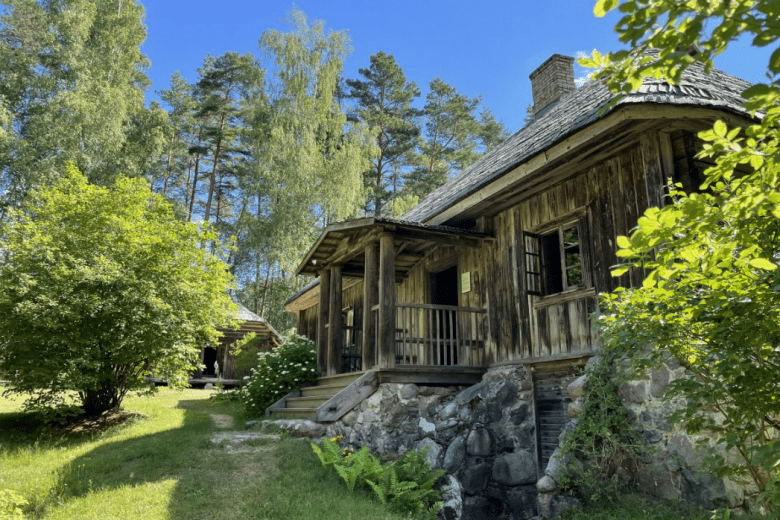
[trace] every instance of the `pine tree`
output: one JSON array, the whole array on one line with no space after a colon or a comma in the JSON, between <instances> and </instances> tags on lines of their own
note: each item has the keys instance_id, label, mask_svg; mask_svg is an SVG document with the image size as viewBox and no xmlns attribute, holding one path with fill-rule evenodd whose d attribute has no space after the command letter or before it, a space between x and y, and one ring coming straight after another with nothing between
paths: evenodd
<instances>
[{"instance_id":1,"label":"pine tree","mask_svg":"<svg viewBox=\"0 0 780 520\"><path fill-rule=\"evenodd\" d=\"M368 194L367 212L371 211L376 217L386 212L385 205L393 199L399 184L398 165L405 160L405 154L413 149L420 134L420 127L417 120L421 112L410 105L421 93L414 82L408 82L401 68L396 62L393 56L381 51L370 57L370 67L359 69L359 73L364 79L346 79L349 88L348 97L356 100L356 108L350 116L354 119L366 122L376 134L379 154L372 162L372 167L364 175L364 181Z\"/></svg>"}]
</instances>

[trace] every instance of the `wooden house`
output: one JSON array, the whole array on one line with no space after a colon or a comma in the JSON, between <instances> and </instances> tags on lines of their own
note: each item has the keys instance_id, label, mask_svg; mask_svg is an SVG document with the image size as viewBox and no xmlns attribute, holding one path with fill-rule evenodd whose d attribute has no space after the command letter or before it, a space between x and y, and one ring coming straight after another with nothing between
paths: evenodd
<instances>
[{"instance_id":1,"label":"wooden house","mask_svg":"<svg viewBox=\"0 0 780 520\"><path fill-rule=\"evenodd\" d=\"M369 217L328 225L297 271L319 277L288 301L287 309L298 314L298 331L317 342L322 384L336 388L350 380L342 374L357 371L364 387L349 400L332 399L325 404L306 402L320 420L333 420L377 382L407 382L464 385L476 382L488 367L504 364L523 364L533 368L538 392L566 375L573 363L584 361L600 347L589 318L598 307L597 294L640 283L643 274L634 270L616 279L609 274L616 262L616 236L628 234L647 207L663 205L667 178L680 183L688 190L697 190L706 164L694 156L702 146L696 134L721 119L731 126L749 124L749 115L742 107L740 93L750 84L714 69L707 75L701 66L691 66L678 86L650 79L610 109L602 111L612 98L605 85L593 81L575 89L572 58L554 54L531 75L534 101L533 121L426 198L400 219Z\"/></svg>"},{"instance_id":2,"label":"wooden house","mask_svg":"<svg viewBox=\"0 0 780 520\"><path fill-rule=\"evenodd\" d=\"M231 352L231 347L238 341L251 332L255 334L258 341L254 346L258 351L268 351L282 344L283 340L279 333L263 318L252 312L242 305L238 303L238 317L240 321L239 329L230 329L218 328L221 336L217 345L207 345L201 348L200 360L202 368L197 371L192 382L194 384L217 378L216 370L218 365L220 378L229 382L234 381L236 385L242 377L249 374L235 370L235 357Z\"/></svg>"}]
</instances>

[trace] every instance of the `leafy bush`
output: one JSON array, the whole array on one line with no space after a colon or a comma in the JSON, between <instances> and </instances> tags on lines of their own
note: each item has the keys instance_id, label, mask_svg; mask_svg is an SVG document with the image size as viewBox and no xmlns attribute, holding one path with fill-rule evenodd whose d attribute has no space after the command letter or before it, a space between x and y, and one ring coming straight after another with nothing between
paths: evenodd
<instances>
[{"instance_id":1,"label":"leafy bush","mask_svg":"<svg viewBox=\"0 0 780 520\"><path fill-rule=\"evenodd\" d=\"M312 341L302 336L295 336L287 342L269 352L258 352L257 366L251 370L251 374L242 390L243 398L248 413L261 414L265 412L266 408L290 392L315 381L317 377L316 364L317 359L316 348Z\"/></svg>"},{"instance_id":2,"label":"leafy bush","mask_svg":"<svg viewBox=\"0 0 780 520\"><path fill-rule=\"evenodd\" d=\"M200 244L214 242L214 251L222 250L215 232L177 219L165 198L150 191L145 179L119 178L109 187L90 184L85 176L70 167L66 176L51 185L31 191L21 207L9 210L0 228L3 259L0 272L0 373L14 374L12 386L6 391L30 396L30 407L58 407L68 395L77 395L84 412L94 417L118 407L129 392L150 390L147 377L153 374L174 384L183 384L197 358L200 343L217 340L216 326L229 326L235 319L235 307L228 293L233 278L223 261Z\"/></svg>"},{"instance_id":3,"label":"leafy bush","mask_svg":"<svg viewBox=\"0 0 780 520\"><path fill-rule=\"evenodd\" d=\"M643 437L629 422L628 410L624 407L618 394L619 386L628 379L613 351L602 352L600 361L587 367L588 380L583 397L584 402L575 428L566 434L561 449L562 457L574 456L581 464L570 464L567 472L558 484L565 488L574 488L586 499L590 501L614 499L621 496L637 475L637 462L650 449Z\"/></svg>"},{"instance_id":4,"label":"leafy bush","mask_svg":"<svg viewBox=\"0 0 780 520\"><path fill-rule=\"evenodd\" d=\"M312 448L325 468L333 468L346 483L351 492L357 487L370 487L383 504L387 505L392 509L417 519L435 520L442 504L440 500L442 492L434 488L437 481L445 474L445 470L433 470L425 459L426 449L420 452L410 451L395 461L385 465L364 446L357 453L347 448L342 449L337 442L341 438L324 439L322 448L312 443Z\"/></svg>"},{"instance_id":5,"label":"leafy bush","mask_svg":"<svg viewBox=\"0 0 780 520\"><path fill-rule=\"evenodd\" d=\"M250 332L232 345L230 349L235 358L234 368L238 373L249 371L256 366L257 360L258 345L261 343L261 339L257 337L254 332Z\"/></svg>"}]
</instances>

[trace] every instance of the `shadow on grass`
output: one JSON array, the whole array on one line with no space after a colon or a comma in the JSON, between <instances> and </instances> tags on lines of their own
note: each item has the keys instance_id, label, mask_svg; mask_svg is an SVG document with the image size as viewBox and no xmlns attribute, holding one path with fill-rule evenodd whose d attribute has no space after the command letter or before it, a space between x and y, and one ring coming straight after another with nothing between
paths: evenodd
<instances>
[{"instance_id":1,"label":"shadow on grass","mask_svg":"<svg viewBox=\"0 0 780 520\"><path fill-rule=\"evenodd\" d=\"M211 443L210 434L215 428L208 414L190 409L187 402L180 402L178 407L185 409L183 424L177 428L120 441L108 442L75 459L60 469L54 494L58 501L66 502L71 499L82 497L94 492L118 489L175 479L177 483L168 503L171 518L201 518L200 512L206 513L220 502L221 498L213 493L219 486L220 479L226 479L235 468L235 460Z\"/></svg>"},{"instance_id":2,"label":"shadow on grass","mask_svg":"<svg viewBox=\"0 0 780 520\"><path fill-rule=\"evenodd\" d=\"M123 493L138 488L130 500L147 500L166 510L165 518L207 519L256 518L284 520L315 517L319 520L362 519L399 519L403 517L388 514L379 503L362 494L362 498L351 495L335 474L328 474L320 465L307 442L286 440L253 446L253 451L231 453L210 440L217 430L209 414L226 412L235 416L234 410L209 401L181 399L176 406L183 411L183 421L173 428L127 439L110 439L58 469L54 486L45 502L36 505L36 512L61 518L87 503L101 518L107 516L103 510L116 505L102 502L111 499L114 490ZM15 436L17 446L36 442L35 434L29 432L28 415L12 413L0 415L0 440ZM176 483L171 485L155 485L172 480ZM234 429L242 428L239 422Z\"/></svg>"},{"instance_id":3,"label":"shadow on grass","mask_svg":"<svg viewBox=\"0 0 780 520\"><path fill-rule=\"evenodd\" d=\"M65 425L53 424L47 424L41 415L35 413L17 412L0 413L0 445L12 454L18 451L34 447L44 448L51 447L75 447L81 444L93 441L107 430L123 425L128 424L142 416L140 414L121 411L95 418L82 418Z\"/></svg>"}]
</instances>

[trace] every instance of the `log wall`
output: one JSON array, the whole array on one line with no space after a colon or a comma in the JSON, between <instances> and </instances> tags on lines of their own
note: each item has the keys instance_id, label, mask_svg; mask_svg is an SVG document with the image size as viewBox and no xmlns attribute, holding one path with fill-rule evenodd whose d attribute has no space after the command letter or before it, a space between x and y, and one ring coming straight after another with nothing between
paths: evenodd
<instances>
[{"instance_id":1,"label":"log wall","mask_svg":"<svg viewBox=\"0 0 780 520\"><path fill-rule=\"evenodd\" d=\"M487 364L572 357L592 352L599 347L588 316L597 309L597 293L613 291L619 285L630 287L641 283L645 273L635 270L615 279L610 275L609 268L619 262L616 256L616 236L628 234L647 207L662 205L665 180L668 175L693 187L694 164L686 158L694 152L690 135L653 130L643 133L617 151L564 178L551 174L519 191L516 204L492 217L480 219L478 226L496 237L497 241L479 248L439 245L427 253L396 288L397 302L430 303L430 275L454 265L458 266L459 284L462 273L470 274L470 291L463 293L459 286L458 306L485 308L488 316L480 325L479 336L485 338L484 360ZM526 294L526 264L524 232L543 234L558 226L578 222L583 260L583 286L550 296L534 296ZM354 325L362 323L363 283L344 290L344 307L354 309ZM316 328L316 306L300 312L299 327L306 335ZM543 179L559 179L553 183Z\"/></svg>"}]
</instances>

